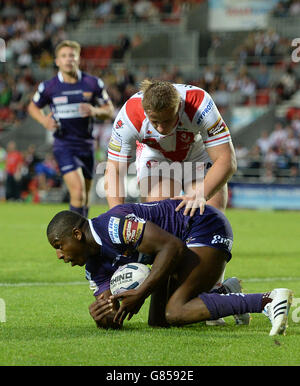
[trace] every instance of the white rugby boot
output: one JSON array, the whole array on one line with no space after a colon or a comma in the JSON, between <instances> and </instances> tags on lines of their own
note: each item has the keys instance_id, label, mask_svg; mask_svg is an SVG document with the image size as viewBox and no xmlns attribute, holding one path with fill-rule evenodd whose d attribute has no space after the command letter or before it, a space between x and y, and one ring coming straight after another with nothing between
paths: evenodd
<instances>
[{"instance_id":1,"label":"white rugby boot","mask_svg":"<svg viewBox=\"0 0 300 386\"><path fill-rule=\"evenodd\" d=\"M236 277L232 277L227 279L222 283L228 293L242 293L241 281L237 278ZM249 325L250 323L251 318L249 313L244 313L246 314L234 315L233 315L236 325Z\"/></svg>"},{"instance_id":2,"label":"white rugby boot","mask_svg":"<svg viewBox=\"0 0 300 386\"><path fill-rule=\"evenodd\" d=\"M293 294L291 290L284 288L279 288L272 290L268 297L272 299L272 301L266 304L262 312L266 316L268 317L272 325L269 335L272 336L279 334L285 335L288 324L288 315L291 304L292 304Z\"/></svg>"}]
</instances>

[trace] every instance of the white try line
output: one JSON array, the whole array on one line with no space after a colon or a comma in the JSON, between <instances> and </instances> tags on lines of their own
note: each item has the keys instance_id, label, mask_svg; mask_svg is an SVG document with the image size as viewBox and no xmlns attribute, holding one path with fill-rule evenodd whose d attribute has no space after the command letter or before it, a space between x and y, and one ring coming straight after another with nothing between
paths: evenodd
<instances>
[{"instance_id":1,"label":"white try line","mask_svg":"<svg viewBox=\"0 0 300 386\"><path fill-rule=\"evenodd\" d=\"M88 286L90 282L86 281L61 282L31 282L9 283L0 283L0 287L24 287L45 286L43 287L50 286L75 286L84 285ZM242 283L253 282L253 283L258 282L256 283L263 282L272 282L276 281L287 282L300 281L300 277L269 277L265 278L252 278L242 279Z\"/></svg>"}]
</instances>

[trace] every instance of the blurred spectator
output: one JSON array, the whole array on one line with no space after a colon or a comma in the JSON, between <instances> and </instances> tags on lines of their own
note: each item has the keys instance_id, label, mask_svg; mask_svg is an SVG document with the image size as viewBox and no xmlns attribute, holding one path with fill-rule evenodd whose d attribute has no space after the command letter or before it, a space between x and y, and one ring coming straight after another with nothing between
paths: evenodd
<instances>
[{"instance_id":1,"label":"blurred spectator","mask_svg":"<svg viewBox=\"0 0 300 386\"><path fill-rule=\"evenodd\" d=\"M291 65L289 65L286 69L285 71L280 78L278 83L276 87L279 98L285 100L289 99L292 95L297 89L297 84L298 82L297 77Z\"/></svg>"},{"instance_id":2,"label":"blurred spectator","mask_svg":"<svg viewBox=\"0 0 300 386\"><path fill-rule=\"evenodd\" d=\"M21 152L17 150L16 144L14 141L10 141L7 145L7 150L5 167L6 175L6 182L5 186L6 200L19 200L21 196L21 182L23 162L23 157Z\"/></svg>"},{"instance_id":3,"label":"blurred spectator","mask_svg":"<svg viewBox=\"0 0 300 386\"><path fill-rule=\"evenodd\" d=\"M277 122L275 125L273 132L270 135L270 142L272 147L277 147L281 146L281 145L286 138L287 136L286 130L284 128L282 123L281 122Z\"/></svg>"},{"instance_id":4,"label":"blurred spectator","mask_svg":"<svg viewBox=\"0 0 300 386\"><path fill-rule=\"evenodd\" d=\"M271 184L275 182L276 182L276 178L272 165L268 164L267 164L265 168L262 169L262 173L259 178L260 178L260 182L267 184Z\"/></svg>"},{"instance_id":5,"label":"blurred spectator","mask_svg":"<svg viewBox=\"0 0 300 386\"><path fill-rule=\"evenodd\" d=\"M289 176L289 183L296 184L300 185L300 172L298 167L296 166L291 166Z\"/></svg>"},{"instance_id":6,"label":"blurred spectator","mask_svg":"<svg viewBox=\"0 0 300 386\"><path fill-rule=\"evenodd\" d=\"M289 3L289 16L299 16L300 14L300 1L298 0L291 0Z\"/></svg>"},{"instance_id":7,"label":"blurred spectator","mask_svg":"<svg viewBox=\"0 0 300 386\"><path fill-rule=\"evenodd\" d=\"M123 34L121 35L120 35L115 48L113 52L112 57L113 59L117 59L119 60L123 59L126 53L130 48L131 45L130 40L128 36L124 34Z\"/></svg>"},{"instance_id":8,"label":"blurred spectator","mask_svg":"<svg viewBox=\"0 0 300 386\"><path fill-rule=\"evenodd\" d=\"M264 130L261 134L261 136L257 139L256 144L259 148L262 155L266 155L271 147L271 140L267 131Z\"/></svg>"},{"instance_id":9,"label":"blurred spectator","mask_svg":"<svg viewBox=\"0 0 300 386\"><path fill-rule=\"evenodd\" d=\"M98 21L99 22L105 22L109 20L110 20L113 8L113 0L105 0L100 3L100 4L96 9L94 13L96 18Z\"/></svg>"},{"instance_id":10,"label":"blurred spectator","mask_svg":"<svg viewBox=\"0 0 300 386\"><path fill-rule=\"evenodd\" d=\"M255 78L256 83L258 88L261 89L263 89L269 87L270 81L270 72L265 64L260 64L259 69L259 71Z\"/></svg>"},{"instance_id":11,"label":"blurred spectator","mask_svg":"<svg viewBox=\"0 0 300 386\"><path fill-rule=\"evenodd\" d=\"M138 0L134 3L133 7L133 11L137 21L152 21L157 20L157 19L159 15L159 11L157 7L149 0Z\"/></svg>"},{"instance_id":12,"label":"blurred spectator","mask_svg":"<svg viewBox=\"0 0 300 386\"><path fill-rule=\"evenodd\" d=\"M246 147L241 145L242 144L238 144L236 145L235 146L235 150L238 168L241 169L247 168L249 164L249 151Z\"/></svg>"},{"instance_id":13,"label":"blurred spectator","mask_svg":"<svg viewBox=\"0 0 300 386\"><path fill-rule=\"evenodd\" d=\"M48 191L53 187L58 186L60 182L59 172L57 164L52 153L47 153L44 160L40 162L35 164L35 172L37 177L38 185L38 190L40 195Z\"/></svg>"}]
</instances>

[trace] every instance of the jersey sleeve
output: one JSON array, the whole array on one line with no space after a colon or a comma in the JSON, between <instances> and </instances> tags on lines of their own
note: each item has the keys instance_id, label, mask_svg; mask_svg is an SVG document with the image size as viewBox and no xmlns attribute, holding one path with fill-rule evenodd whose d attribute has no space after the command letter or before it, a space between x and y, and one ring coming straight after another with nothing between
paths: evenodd
<instances>
[{"instance_id":1,"label":"jersey sleeve","mask_svg":"<svg viewBox=\"0 0 300 386\"><path fill-rule=\"evenodd\" d=\"M139 139L139 134L135 127L132 123L128 117L126 113L126 108L127 107L123 106L116 118L113 125L111 137L108 146L108 159L121 162L132 162L135 160L136 152L136 143Z\"/></svg>"},{"instance_id":2,"label":"jersey sleeve","mask_svg":"<svg viewBox=\"0 0 300 386\"><path fill-rule=\"evenodd\" d=\"M231 141L231 136L229 130L220 113L212 98L208 93L204 91L204 95L195 115L193 124L197 126L200 133L202 137L205 147L207 148L223 144Z\"/></svg>"},{"instance_id":3,"label":"jersey sleeve","mask_svg":"<svg viewBox=\"0 0 300 386\"><path fill-rule=\"evenodd\" d=\"M110 279L112 275L113 274L109 272L102 268L101 266L97 269L94 268L96 267L92 267L88 264L86 264L86 270L85 268L86 278L89 282L90 289L93 291L93 295L96 296L109 289L110 289Z\"/></svg>"},{"instance_id":4,"label":"jersey sleeve","mask_svg":"<svg viewBox=\"0 0 300 386\"><path fill-rule=\"evenodd\" d=\"M145 226L146 222L144 219L138 217L133 213L132 213L125 216L116 214L117 215L110 216L108 223L108 232L110 240L114 247L120 250L120 252L124 252L126 250L130 247L130 249L137 249L140 244L142 240Z\"/></svg>"},{"instance_id":5,"label":"jersey sleeve","mask_svg":"<svg viewBox=\"0 0 300 386\"><path fill-rule=\"evenodd\" d=\"M32 100L38 108L42 108L51 103L51 99L49 95L48 94L46 84L45 82L41 82L38 87L38 88L33 97Z\"/></svg>"},{"instance_id":6,"label":"jersey sleeve","mask_svg":"<svg viewBox=\"0 0 300 386\"><path fill-rule=\"evenodd\" d=\"M94 94L95 100L97 104L97 105L101 106L107 104L110 100L110 98L105 88L104 82L99 78L97 78L96 87Z\"/></svg>"},{"instance_id":7,"label":"jersey sleeve","mask_svg":"<svg viewBox=\"0 0 300 386\"><path fill-rule=\"evenodd\" d=\"M121 240L124 244L129 246L134 249L137 249L139 245L140 245L142 241L146 223L147 222L143 219L138 217L134 214L130 214L125 217L121 223L120 236Z\"/></svg>"}]
</instances>

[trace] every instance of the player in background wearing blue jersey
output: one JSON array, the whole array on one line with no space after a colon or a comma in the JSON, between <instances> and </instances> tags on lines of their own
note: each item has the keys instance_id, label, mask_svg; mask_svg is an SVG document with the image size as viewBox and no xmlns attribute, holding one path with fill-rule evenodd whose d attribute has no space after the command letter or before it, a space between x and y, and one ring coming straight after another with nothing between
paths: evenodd
<instances>
[{"instance_id":1,"label":"player in background wearing blue jersey","mask_svg":"<svg viewBox=\"0 0 300 386\"><path fill-rule=\"evenodd\" d=\"M86 216L88 212L88 200L92 182L94 169L94 143L92 135L93 123L93 118L106 119L113 119L114 108L101 79L87 74L79 70L80 54L81 47L77 42L66 40L59 43L55 50L55 62L59 70L56 76L51 79L40 84L29 105L28 111L31 116L48 130L54 132L54 139L53 152L70 195L70 209ZM45 116L43 109L46 105L50 106L51 112Z\"/></svg>"},{"instance_id":2,"label":"player in background wearing blue jersey","mask_svg":"<svg viewBox=\"0 0 300 386\"><path fill-rule=\"evenodd\" d=\"M47 236L50 244L56 249L57 257L67 263L86 267L86 276L97 300L90 307L90 313L99 328L120 328L126 317L130 318L139 311L146 298L160 289L161 285L171 276L175 277L178 286L164 299L165 294L160 294L160 300L156 306L157 312L164 314L166 325L174 325L178 326L208 320L212 320L231 315L263 312L270 320L272 324L270 335L284 333L287 325L287 317L293 294L287 289L275 289L271 292L252 294L232 293L231 285L227 286L225 281L222 289L210 291L231 256L233 237L232 230L229 222L223 213L217 209L208 205L201 216L197 213L192 217L183 215L184 209L175 212L180 200L165 200L156 202L140 204L122 204L95 218L89 220L72 211L63 211L54 216L47 228ZM119 266L132 262L138 262L152 265L151 273L138 289L128 291L112 297L110 290L110 278Z\"/></svg>"}]
</instances>

